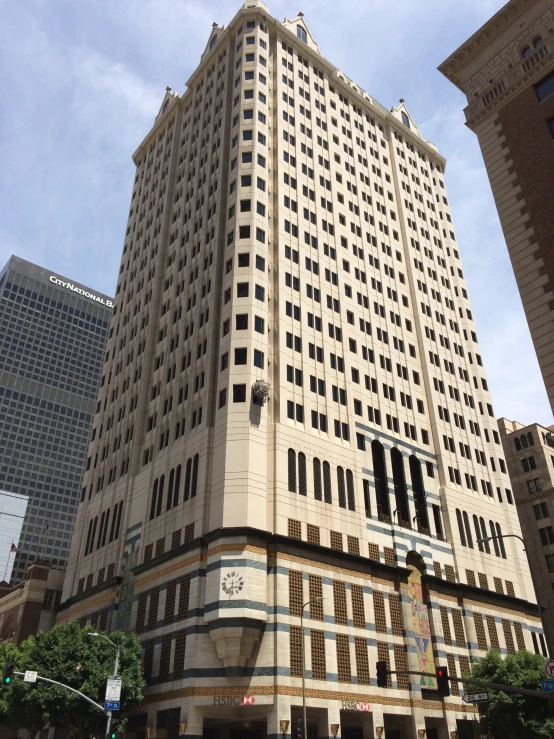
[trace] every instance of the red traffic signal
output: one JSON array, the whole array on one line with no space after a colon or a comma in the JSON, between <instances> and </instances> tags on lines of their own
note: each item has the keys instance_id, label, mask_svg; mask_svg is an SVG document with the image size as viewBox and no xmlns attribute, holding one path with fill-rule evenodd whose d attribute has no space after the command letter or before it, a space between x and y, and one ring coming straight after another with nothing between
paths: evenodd
<instances>
[{"instance_id":1,"label":"red traffic signal","mask_svg":"<svg viewBox=\"0 0 554 739\"><path fill-rule=\"evenodd\" d=\"M448 667L444 666L438 666L436 669L437 689L439 694L444 697L451 696L448 671Z\"/></svg>"},{"instance_id":2,"label":"red traffic signal","mask_svg":"<svg viewBox=\"0 0 554 739\"><path fill-rule=\"evenodd\" d=\"M378 687L383 688L387 687L387 661L379 661L376 663L377 685Z\"/></svg>"}]
</instances>

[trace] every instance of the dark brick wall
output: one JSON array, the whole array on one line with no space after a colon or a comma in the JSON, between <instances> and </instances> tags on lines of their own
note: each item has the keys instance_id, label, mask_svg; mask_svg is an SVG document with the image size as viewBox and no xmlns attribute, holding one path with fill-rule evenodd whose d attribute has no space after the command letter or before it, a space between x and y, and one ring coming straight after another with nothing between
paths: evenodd
<instances>
[{"instance_id":1,"label":"dark brick wall","mask_svg":"<svg viewBox=\"0 0 554 739\"><path fill-rule=\"evenodd\" d=\"M539 246L537 257L544 260L544 270L548 275L550 284L545 288L554 290L554 142L547 125L546 120L554 116L554 93L540 103L532 85L524 89L521 93L502 108L498 114L510 155L513 160L518 183L521 187L525 205L523 212L527 211Z\"/></svg>"}]
</instances>

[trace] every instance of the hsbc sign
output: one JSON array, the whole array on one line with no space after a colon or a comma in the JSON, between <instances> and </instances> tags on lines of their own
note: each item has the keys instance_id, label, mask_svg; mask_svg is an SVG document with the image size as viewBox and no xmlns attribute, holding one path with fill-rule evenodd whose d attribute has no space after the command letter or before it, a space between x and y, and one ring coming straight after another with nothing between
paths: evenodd
<instances>
[{"instance_id":1,"label":"hsbc sign","mask_svg":"<svg viewBox=\"0 0 554 739\"><path fill-rule=\"evenodd\" d=\"M246 695L241 697L239 696L213 696L213 706L249 706L255 704L255 697L253 696Z\"/></svg>"},{"instance_id":2,"label":"hsbc sign","mask_svg":"<svg viewBox=\"0 0 554 739\"><path fill-rule=\"evenodd\" d=\"M371 708L370 704L366 702L346 701L342 701L342 710L354 711L369 712Z\"/></svg>"}]
</instances>

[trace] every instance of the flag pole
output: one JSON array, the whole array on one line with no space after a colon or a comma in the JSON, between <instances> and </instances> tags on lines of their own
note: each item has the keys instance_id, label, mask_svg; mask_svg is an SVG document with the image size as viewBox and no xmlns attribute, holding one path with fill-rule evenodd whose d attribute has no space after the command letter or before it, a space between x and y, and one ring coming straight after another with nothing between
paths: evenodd
<instances>
[{"instance_id":1,"label":"flag pole","mask_svg":"<svg viewBox=\"0 0 554 739\"><path fill-rule=\"evenodd\" d=\"M12 539L12 544L10 548L7 560L4 574L3 579L3 581L6 581L7 571L9 563L9 559L13 550L12 549L14 545L14 543Z\"/></svg>"}]
</instances>

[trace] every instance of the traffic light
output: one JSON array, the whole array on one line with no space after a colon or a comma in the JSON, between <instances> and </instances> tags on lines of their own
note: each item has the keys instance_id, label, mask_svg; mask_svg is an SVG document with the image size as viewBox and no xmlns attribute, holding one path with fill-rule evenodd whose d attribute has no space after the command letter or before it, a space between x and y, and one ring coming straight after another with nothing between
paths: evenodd
<instances>
[{"instance_id":1,"label":"traffic light","mask_svg":"<svg viewBox=\"0 0 554 739\"><path fill-rule=\"evenodd\" d=\"M451 696L449 679L447 666L440 666L436 668L437 689L439 694L444 697Z\"/></svg>"},{"instance_id":2,"label":"traffic light","mask_svg":"<svg viewBox=\"0 0 554 739\"><path fill-rule=\"evenodd\" d=\"M387 661L379 661L376 663L377 685L378 687L383 688L387 687Z\"/></svg>"},{"instance_id":3,"label":"traffic light","mask_svg":"<svg viewBox=\"0 0 554 739\"><path fill-rule=\"evenodd\" d=\"M303 739L303 721L302 719L298 719L295 731L295 737L298 739Z\"/></svg>"},{"instance_id":4,"label":"traffic light","mask_svg":"<svg viewBox=\"0 0 554 739\"><path fill-rule=\"evenodd\" d=\"M109 734L107 735L107 739L117 739L119 728L119 721L116 719L112 719Z\"/></svg>"},{"instance_id":5,"label":"traffic light","mask_svg":"<svg viewBox=\"0 0 554 739\"><path fill-rule=\"evenodd\" d=\"M2 685L8 686L12 683L15 669L15 664L12 662L7 662L4 668L2 680Z\"/></svg>"}]
</instances>

